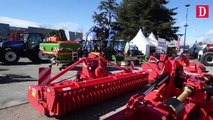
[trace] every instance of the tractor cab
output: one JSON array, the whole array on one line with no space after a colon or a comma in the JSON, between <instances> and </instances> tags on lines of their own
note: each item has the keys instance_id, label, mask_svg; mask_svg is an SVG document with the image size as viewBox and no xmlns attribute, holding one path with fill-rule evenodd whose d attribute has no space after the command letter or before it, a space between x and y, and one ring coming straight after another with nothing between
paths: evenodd
<instances>
[{"instance_id":1,"label":"tractor cab","mask_svg":"<svg viewBox=\"0 0 213 120\"><path fill-rule=\"evenodd\" d=\"M140 53L137 46L135 45L130 45L129 47L130 55L134 56L139 54Z\"/></svg>"},{"instance_id":2,"label":"tractor cab","mask_svg":"<svg viewBox=\"0 0 213 120\"><path fill-rule=\"evenodd\" d=\"M118 54L122 54L120 53L124 54L124 49L127 41L122 39L120 40L114 40L113 43L114 49L117 55Z\"/></svg>"},{"instance_id":3,"label":"tractor cab","mask_svg":"<svg viewBox=\"0 0 213 120\"><path fill-rule=\"evenodd\" d=\"M22 35L21 33L21 38L24 42L25 47L26 55L30 60L37 63L40 62L44 61L49 60L48 55L43 54L40 50L39 48L39 44L43 42L44 42L44 35L37 33L23 33Z\"/></svg>"},{"instance_id":4,"label":"tractor cab","mask_svg":"<svg viewBox=\"0 0 213 120\"><path fill-rule=\"evenodd\" d=\"M42 43L44 39L44 36L42 34L34 33L25 33L21 35L22 37L21 38L24 42L26 46L26 49L31 50L36 48L37 47L38 48L40 43Z\"/></svg>"}]
</instances>

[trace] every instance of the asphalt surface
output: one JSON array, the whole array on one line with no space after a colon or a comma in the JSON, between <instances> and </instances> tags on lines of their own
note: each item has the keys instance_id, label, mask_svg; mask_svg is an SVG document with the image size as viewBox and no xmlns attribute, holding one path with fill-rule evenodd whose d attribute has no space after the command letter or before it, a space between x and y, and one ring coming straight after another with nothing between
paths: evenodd
<instances>
[{"instance_id":1,"label":"asphalt surface","mask_svg":"<svg viewBox=\"0 0 213 120\"><path fill-rule=\"evenodd\" d=\"M10 119L17 120L36 120L69 119L75 120L86 119L90 119L92 120L97 119L101 119L102 116L114 111L119 108L125 105L126 101L127 102L131 95L143 91L143 89L136 90L134 91L117 97L91 106L86 108L67 115L66 116L62 116L59 118L49 117L42 115L27 102L26 98L28 87L31 84L37 84L38 80L38 68L41 67L48 67L49 63L38 64L34 64L27 59L21 59L19 63L16 65L4 65L0 62L0 120L12 120ZM67 78L71 76L75 75L77 68L76 70L68 72L68 73L62 76L62 77L58 80ZM60 70L56 66L52 68L52 73L51 75L57 74ZM213 73L213 67L207 67L207 70L211 73Z\"/></svg>"},{"instance_id":2,"label":"asphalt surface","mask_svg":"<svg viewBox=\"0 0 213 120\"><path fill-rule=\"evenodd\" d=\"M0 67L0 109L3 108L8 107L19 104L27 102L26 99L26 95L28 87L30 84L37 84L38 78L38 68L41 67L48 67L49 65L49 63L43 64L34 64L27 59L21 59L19 63L15 65L3 65L1 62ZM59 72L58 68L53 68L54 70L52 71L53 73L54 74L58 72Z\"/></svg>"}]
</instances>

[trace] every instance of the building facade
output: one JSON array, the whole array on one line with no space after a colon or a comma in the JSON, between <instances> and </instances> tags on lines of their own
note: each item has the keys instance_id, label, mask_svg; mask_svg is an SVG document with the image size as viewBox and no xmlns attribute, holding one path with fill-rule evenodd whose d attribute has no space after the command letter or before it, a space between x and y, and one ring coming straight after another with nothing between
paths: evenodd
<instances>
[{"instance_id":1,"label":"building facade","mask_svg":"<svg viewBox=\"0 0 213 120\"><path fill-rule=\"evenodd\" d=\"M20 31L18 32L22 31L30 33L37 33L45 35L43 36L47 36L52 32L57 30L55 29L49 29L45 28L33 27L23 28L10 26L9 24L0 23L0 40L7 40L10 33L12 32L16 32ZM83 36L83 33L75 32L68 31L69 35L66 35L70 37L66 39L70 40L79 40L79 39L81 40Z\"/></svg>"},{"instance_id":2,"label":"building facade","mask_svg":"<svg viewBox=\"0 0 213 120\"><path fill-rule=\"evenodd\" d=\"M6 40L9 33L9 24L6 24L0 23L0 40Z\"/></svg>"}]
</instances>

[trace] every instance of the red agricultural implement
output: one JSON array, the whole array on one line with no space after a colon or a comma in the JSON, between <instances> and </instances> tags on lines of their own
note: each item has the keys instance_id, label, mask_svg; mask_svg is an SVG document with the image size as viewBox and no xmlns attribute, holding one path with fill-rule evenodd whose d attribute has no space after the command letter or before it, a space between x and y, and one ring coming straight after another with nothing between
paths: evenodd
<instances>
[{"instance_id":1,"label":"red agricultural implement","mask_svg":"<svg viewBox=\"0 0 213 120\"><path fill-rule=\"evenodd\" d=\"M141 65L142 69L148 73L149 73L149 80L150 82L154 82L157 77L161 74L162 74L162 70L164 69L166 61L168 60L168 56L165 54L161 54L159 60L153 56L150 56L149 60ZM193 62L189 61L189 58L182 54L181 54L176 61L177 63L178 61L178 65L182 66L183 68L187 73L188 74L195 74L193 75L197 74L198 75L202 73L206 72L206 67L199 63L195 62Z\"/></svg>"},{"instance_id":2,"label":"red agricultural implement","mask_svg":"<svg viewBox=\"0 0 213 120\"><path fill-rule=\"evenodd\" d=\"M175 120L213 120L213 74L209 73L201 73L194 75L189 75L184 73L183 67L178 60L182 58L180 57L178 58L169 58L163 63L162 67L162 71L159 76L155 80L155 81L146 91L141 94L137 94L132 96L127 103L126 108L107 118L107 120ZM159 68L154 67L148 69L154 70ZM158 67L161 67L160 62Z\"/></svg>"},{"instance_id":3,"label":"red agricultural implement","mask_svg":"<svg viewBox=\"0 0 213 120\"><path fill-rule=\"evenodd\" d=\"M100 56L96 56L96 57L89 55L89 57L85 57L74 63L56 75L51 78L43 79L41 78L38 85L30 85L28 92L28 101L43 114L53 116L57 116L68 113L87 106L110 98L138 88L144 87L148 81L148 74L143 71L134 71L117 65L107 60ZM74 79L68 79L58 82L52 82L78 65L82 65L82 69L78 71ZM112 73L108 71L106 65L108 64L115 67L123 71L120 72Z\"/></svg>"}]
</instances>

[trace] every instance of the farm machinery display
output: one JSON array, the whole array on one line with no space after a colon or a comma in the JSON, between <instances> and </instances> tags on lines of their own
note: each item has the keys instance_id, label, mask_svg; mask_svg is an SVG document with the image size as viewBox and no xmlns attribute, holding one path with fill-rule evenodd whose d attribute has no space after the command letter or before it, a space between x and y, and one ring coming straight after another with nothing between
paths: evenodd
<instances>
[{"instance_id":1,"label":"farm machinery display","mask_svg":"<svg viewBox=\"0 0 213 120\"><path fill-rule=\"evenodd\" d=\"M88 57L84 57L66 68L54 76L50 78L46 77L47 78L41 77L38 85L30 85L28 91L28 96L27 98L29 102L43 114L53 116L57 116L61 115L83 108L87 106L113 97L138 88L144 87L148 82L148 74L142 70L134 71L132 67L132 69L128 69L117 65L107 60L100 56L95 55L90 53ZM55 82L59 77L68 72L79 65L83 68L78 71L73 79L66 79L61 81ZM113 66L121 71L114 73L109 72L107 69L107 64ZM50 76L48 74L42 73L42 75Z\"/></svg>"},{"instance_id":2,"label":"farm machinery display","mask_svg":"<svg viewBox=\"0 0 213 120\"><path fill-rule=\"evenodd\" d=\"M94 25L96 26L91 27L87 33L86 34L86 39L83 45L83 49L87 49L89 54L89 52L98 52L104 57L109 60L112 60L112 55L114 55L117 51L118 49L115 47L117 42L113 40L112 39L113 35L114 37L116 33L116 30L112 29L114 28L112 27L107 28L103 26L98 26Z\"/></svg>"},{"instance_id":3,"label":"farm machinery display","mask_svg":"<svg viewBox=\"0 0 213 120\"><path fill-rule=\"evenodd\" d=\"M118 64L121 65L126 65L130 63L132 61L136 62L134 63L139 63L139 64L147 61L147 57L140 52L137 47L138 46L133 45L129 45L129 42L125 40L114 40L113 42L114 44L115 54L112 55L112 60Z\"/></svg>"},{"instance_id":4,"label":"farm machinery display","mask_svg":"<svg viewBox=\"0 0 213 120\"><path fill-rule=\"evenodd\" d=\"M213 118L213 74L204 72L193 72L196 74L189 74L184 72L184 62L180 59L184 58L182 56L176 57L171 57L167 58L164 54L161 57L161 62L154 61L154 63L148 62L143 64L148 64L141 67L146 71L156 71L157 77L154 77L155 81L151 84L149 88L142 93L136 94L131 97L128 102L125 109L121 110L107 118L107 120L163 120L175 120L173 119L182 120L212 120ZM151 76L154 74L149 74ZM154 78L150 77L148 78Z\"/></svg>"},{"instance_id":5,"label":"farm machinery display","mask_svg":"<svg viewBox=\"0 0 213 120\"><path fill-rule=\"evenodd\" d=\"M164 65L165 67L165 62L167 61L169 57L168 58L167 54L160 54L159 59L155 58L157 57L151 56L150 56L149 60L148 58L148 62L146 62L141 65L142 69L146 71L148 74L149 72L149 81L155 81L155 80L162 72ZM189 61L189 57L184 54L186 53L182 53L176 61L177 61L179 65L181 65L183 69L184 69L187 74L200 74L204 72L206 72L206 67L199 63L191 61Z\"/></svg>"},{"instance_id":6,"label":"farm machinery display","mask_svg":"<svg viewBox=\"0 0 213 120\"><path fill-rule=\"evenodd\" d=\"M79 56L78 55L78 50L81 46L80 42L78 41L68 41L63 30L60 30L55 33L51 33L53 34L49 36L45 42L41 43L40 44L40 49L44 55L45 54L46 54L52 58L51 60L52 64L68 64L68 65L78 60Z\"/></svg>"},{"instance_id":7,"label":"farm machinery display","mask_svg":"<svg viewBox=\"0 0 213 120\"><path fill-rule=\"evenodd\" d=\"M29 58L32 62L36 63L41 62L48 60L48 57L42 53L39 49L39 43L43 42L44 37L42 34L34 33L19 33L21 34L18 40L16 39L15 41L14 39L12 40L4 41L0 42L0 62L2 62L6 64L14 64L18 62L20 58L21 57L25 57Z\"/></svg>"},{"instance_id":8,"label":"farm machinery display","mask_svg":"<svg viewBox=\"0 0 213 120\"><path fill-rule=\"evenodd\" d=\"M87 56L89 52L98 52L102 53L102 55L106 57L112 53L108 51L112 49L110 49L106 47L108 43L107 44L105 40L104 42L104 38L108 35L104 35L107 34L105 28L100 28L96 26L93 26L86 34L86 40L72 41L67 40L67 39L63 30L60 30L56 32L51 34L47 39L47 41L40 44L40 49L43 53L48 55L52 57L51 61L53 66L53 64L59 65L62 67L58 68L61 70L65 68L79 59L79 58ZM92 32L94 34L92 40L90 40L89 42L88 37ZM101 40L94 40L95 38L99 39Z\"/></svg>"},{"instance_id":9,"label":"farm machinery display","mask_svg":"<svg viewBox=\"0 0 213 120\"><path fill-rule=\"evenodd\" d=\"M138 63L140 63L146 61L146 59L145 55L142 54L135 45L129 45L129 44L128 40L111 40L112 37L115 36L116 32L117 31L110 28L108 29L104 27L93 26L87 33L86 36L86 44L82 46L89 48L88 47L91 49L88 51L97 51L101 53L104 57L110 60L112 60L116 63L120 65L122 65L122 63L126 63L123 65L126 65L130 63L130 61L135 61ZM90 34L92 34L91 40L89 42L87 39ZM107 41L106 39L107 37Z\"/></svg>"}]
</instances>

